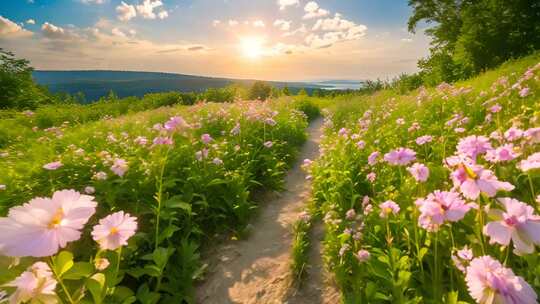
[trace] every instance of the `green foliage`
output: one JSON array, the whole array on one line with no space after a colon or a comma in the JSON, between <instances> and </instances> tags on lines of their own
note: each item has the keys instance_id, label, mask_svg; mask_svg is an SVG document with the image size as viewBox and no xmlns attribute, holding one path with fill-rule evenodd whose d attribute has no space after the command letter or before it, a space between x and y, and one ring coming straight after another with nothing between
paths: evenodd
<instances>
[{"instance_id":1,"label":"green foliage","mask_svg":"<svg viewBox=\"0 0 540 304\"><path fill-rule=\"evenodd\" d=\"M35 84L32 79L32 69L29 65L29 61L22 59L16 59L13 53L4 50L0 47L0 109L16 108L17 109L31 109L45 103L51 103L52 101L46 89L40 87Z\"/></svg>"},{"instance_id":2,"label":"green foliage","mask_svg":"<svg viewBox=\"0 0 540 304\"><path fill-rule=\"evenodd\" d=\"M249 90L248 97L248 99L253 100L265 100L270 96L272 89L268 84L262 81L255 81Z\"/></svg>"},{"instance_id":3,"label":"green foliage","mask_svg":"<svg viewBox=\"0 0 540 304\"><path fill-rule=\"evenodd\" d=\"M310 99L303 97L297 97L295 100L296 105L298 109L299 110L306 114L308 121L311 121L320 116L320 110L318 106L313 103Z\"/></svg>"},{"instance_id":4,"label":"green foliage","mask_svg":"<svg viewBox=\"0 0 540 304\"><path fill-rule=\"evenodd\" d=\"M296 283L300 284L303 277L306 271L308 265L309 251L311 243L310 241L309 234L311 227L311 219L309 216L305 216L297 220L293 225L293 230L294 238L292 243L291 262L291 271L296 282Z\"/></svg>"},{"instance_id":5,"label":"green foliage","mask_svg":"<svg viewBox=\"0 0 540 304\"><path fill-rule=\"evenodd\" d=\"M412 33L420 23L425 22L432 24L425 32L433 39L430 57L420 60L419 65L423 72L424 82L431 85L444 81L451 82L469 77L487 69L495 67L507 60L528 54L540 48L540 2L533 0L484 0L472 1L450 0L410 0L409 4L413 9L413 13L409 19L408 27Z\"/></svg>"}]
</instances>

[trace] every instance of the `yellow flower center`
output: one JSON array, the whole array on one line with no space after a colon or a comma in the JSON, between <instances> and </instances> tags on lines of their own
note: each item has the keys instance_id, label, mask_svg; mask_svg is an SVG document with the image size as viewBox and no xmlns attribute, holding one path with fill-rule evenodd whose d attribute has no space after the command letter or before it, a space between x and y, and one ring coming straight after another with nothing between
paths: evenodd
<instances>
[{"instance_id":1,"label":"yellow flower center","mask_svg":"<svg viewBox=\"0 0 540 304\"><path fill-rule=\"evenodd\" d=\"M51 229L58 227L61 223L63 219L64 215L64 212L62 208L59 208L54 215L48 225L48 228Z\"/></svg>"},{"instance_id":2,"label":"yellow flower center","mask_svg":"<svg viewBox=\"0 0 540 304\"><path fill-rule=\"evenodd\" d=\"M385 209L383 210L385 214L389 214L392 213L392 209L388 207L385 207L387 208L383 208Z\"/></svg>"},{"instance_id":3,"label":"yellow flower center","mask_svg":"<svg viewBox=\"0 0 540 304\"><path fill-rule=\"evenodd\" d=\"M475 179L477 178L477 174L470 168L467 165L463 164L462 165L465 171L469 178L470 177L471 179Z\"/></svg>"},{"instance_id":4,"label":"yellow flower center","mask_svg":"<svg viewBox=\"0 0 540 304\"><path fill-rule=\"evenodd\" d=\"M110 234L113 235L117 234L119 231L117 227L112 227L110 230Z\"/></svg>"}]
</instances>

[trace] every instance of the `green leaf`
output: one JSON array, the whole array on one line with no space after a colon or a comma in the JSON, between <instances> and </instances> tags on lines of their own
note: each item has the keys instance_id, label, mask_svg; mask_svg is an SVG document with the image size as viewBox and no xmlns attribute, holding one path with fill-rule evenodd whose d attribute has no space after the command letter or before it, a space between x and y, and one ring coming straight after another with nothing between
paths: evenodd
<instances>
[{"instance_id":1,"label":"green leaf","mask_svg":"<svg viewBox=\"0 0 540 304\"><path fill-rule=\"evenodd\" d=\"M94 275L86 282L86 285L91 294L93 298L95 303L98 304L102 303L102 296L104 292L105 280L105 275L101 273L98 273Z\"/></svg>"},{"instance_id":2,"label":"green leaf","mask_svg":"<svg viewBox=\"0 0 540 304\"><path fill-rule=\"evenodd\" d=\"M167 248L159 247L154 250L154 251L152 255L152 258L154 262L160 269L164 269L167 263L170 256L174 253L175 249L173 248Z\"/></svg>"},{"instance_id":3,"label":"green leaf","mask_svg":"<svg viewBox=\"0 0 540 304\"><path fill-rule=\"evenodd\" d=\"M94 267L91 263L87 262L76 262L70 270L66 271L63 277L63 279L68 280L77 280L88 277L89 275L93 273L94 269Z\"/></svg>"},{"instance_id":4,"label":"green leaf","mask_svg":"<svg viewBox=\"0 0 540 304\"><path fill-rule=\"evenodd\" d=\"M55 270L56 274L60 277L66 272L72 268L74 264L73 259L73 255L71 252L67 251L61 251L55 258L54 265L56 269Z\"/></svg>"}]
</instances>

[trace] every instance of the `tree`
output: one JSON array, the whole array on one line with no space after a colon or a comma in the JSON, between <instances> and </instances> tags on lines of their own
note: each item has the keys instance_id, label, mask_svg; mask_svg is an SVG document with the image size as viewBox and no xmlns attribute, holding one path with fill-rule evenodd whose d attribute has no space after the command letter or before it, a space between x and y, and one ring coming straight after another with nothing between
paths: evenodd
<instances>
[{"instance_id":1,"label":"tree","mask_svg":"<svg viewBox=\"0 0 540 304\"><path fill-rule=\"evenodd\" d=\"M418 65L422 69L426 83L433 83L439 81L453 81L469 77L482 71L494 67L511 58L522 56L540 48L540 2L536 0L409 0L409 4L413 9L413 13L409 19L408 25L409 31L414 33L419 23L425 23L431 25L425 32L432 40L429 57L421 60Z\"/></svg>"},{"instance_id":2,"label":"tree","mask_svg":"<svg viewBox=\"0 0 540 304\"><path fill-rule=\"evenodd\" d=\"M265 100L270 96L271 92L271 87L266 83L262 81L255 81L251 87L248 94L249 99L254 100L258 99L263 100Z\"/></svg>"},{"instance_id":3,"label":"tree","mask_svg":"<svg viewBox=\"0 0 540 304\"><path fill-rule=\"evenodd\" d=\"M0 108L14 108L19 109L34 108L43 103L50 103L52 100L46 89L38 86L33 82L32 75L33 68L29 67L29 60L15 58L14 54L1 48L0 49Z\"/></svg>"},{"instance_id":4,"label":"tree","mask_svg":"<svg viewBox=\"0 0 540 304\"><path fill-rule=\"evenodd\" d=\"M290 90L289 90L288 86L285 86L282 91L282 94L285 96L290 96L291 94Z\"/></svg>"}]
</instances>

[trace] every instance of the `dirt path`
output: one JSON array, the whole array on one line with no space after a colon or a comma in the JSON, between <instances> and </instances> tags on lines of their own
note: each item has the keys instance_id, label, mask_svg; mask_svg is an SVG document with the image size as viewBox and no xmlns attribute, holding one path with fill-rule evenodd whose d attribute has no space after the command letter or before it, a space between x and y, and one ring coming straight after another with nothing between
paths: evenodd
<instances>
[{"instance_id":1,"label":"dirt path","mask_svg":"<svg viewBox=\"0 0 540 304\"><path fill-rule=\"evenodd\" d=\"M313 159L319 157L318 143L321 135L322 117L312 122L308 129L308 140L301 150L296 163L286 176L284 193L269 195L261 206L260 213L252 224L253 228L251 233L247 239L240 241L230 241L216 249L216 260L211 262L210 271L205 282L197 288L197 303L223 304L234 303L286 303L293 304L301 293L296 293L295 297L289 297L290 275L289 267L292 236L291 225L297 218L310 194L310 187L300 167L304 158ZM314 299L321 299L322 295L309 295ZM315 300L308 303L324 303L321 301ZM321 284L315 288L322 288Z\"/></svg>"}]
</instances>

